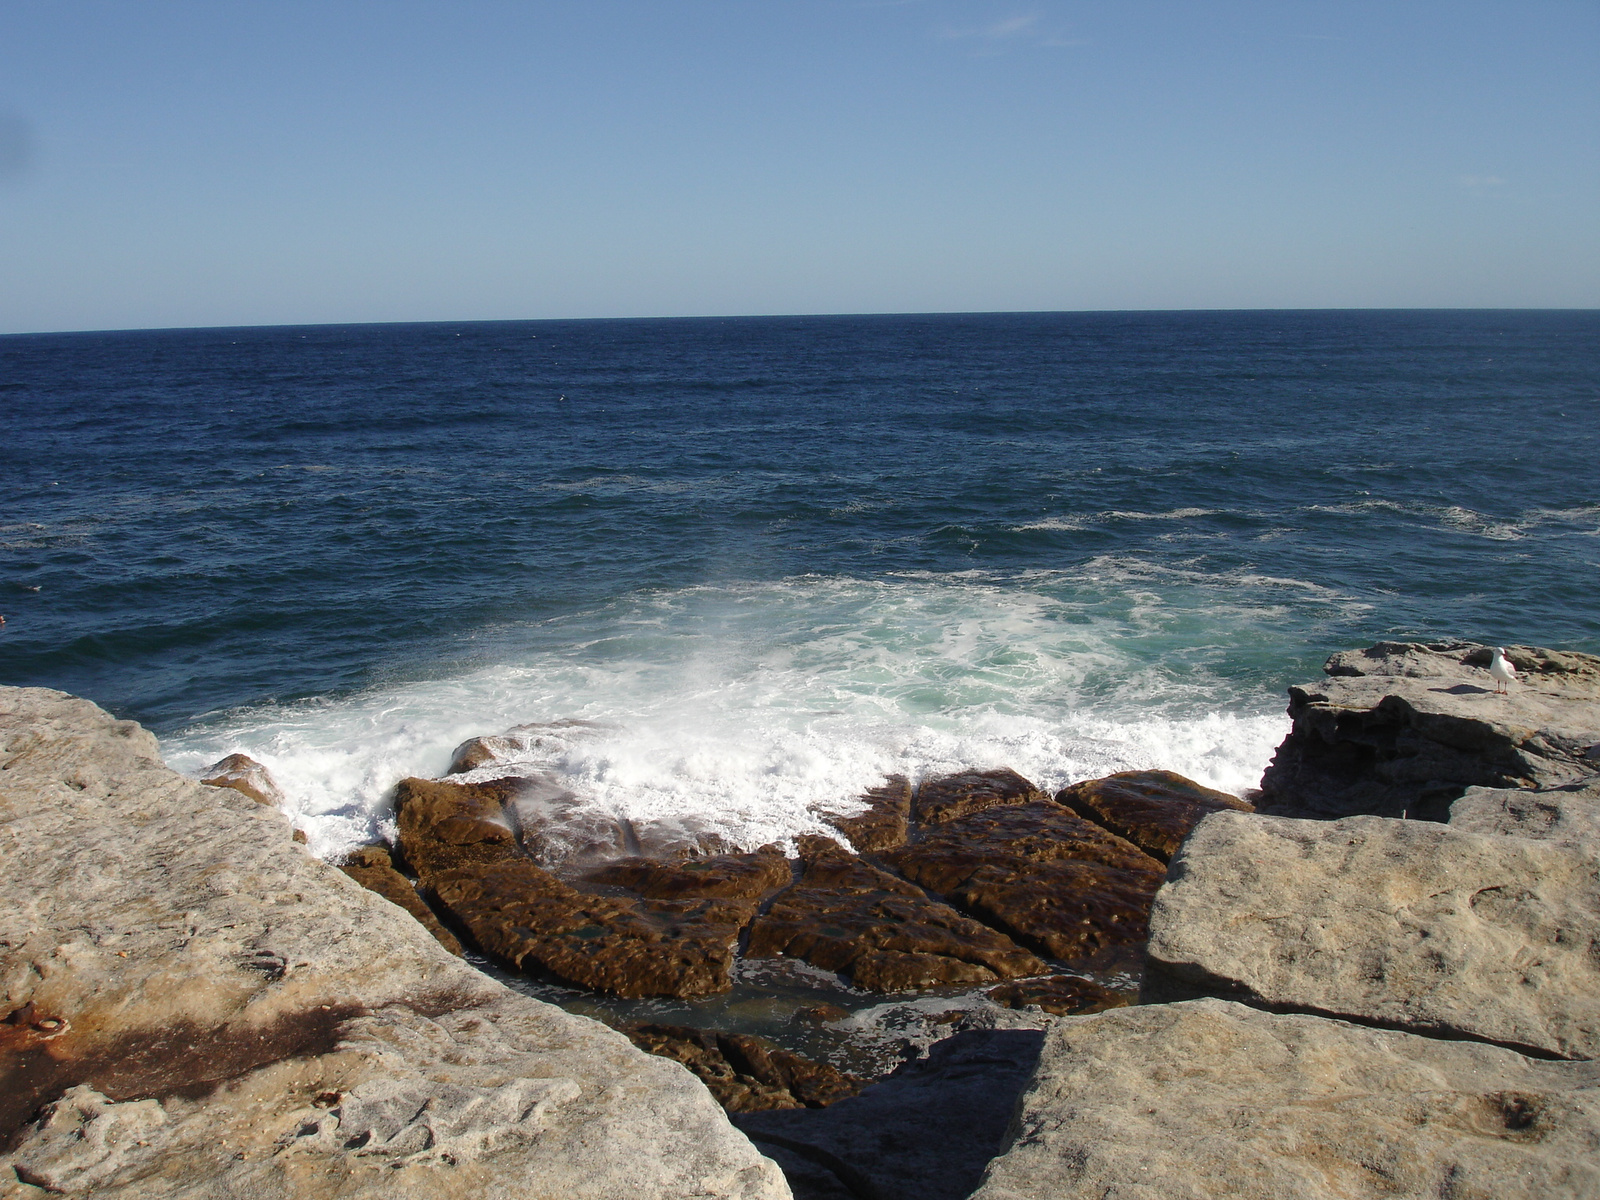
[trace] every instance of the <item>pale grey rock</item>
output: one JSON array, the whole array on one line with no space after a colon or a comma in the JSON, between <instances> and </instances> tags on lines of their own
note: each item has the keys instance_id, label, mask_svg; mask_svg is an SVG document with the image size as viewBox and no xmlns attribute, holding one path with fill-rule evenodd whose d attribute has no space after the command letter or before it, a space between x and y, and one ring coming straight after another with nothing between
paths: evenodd
<instances>
[{"instance_id":1,"label":"pale grey rock","mask_svg":"<svg viewBox=\"0 0 1600 1200\"><path fill-rule=\"evenodd\" d=\"M1498 1047L1419 1037L1306 1015L1275 1015L1218 999L1120 1009L1062 1020L1048 1033L1034 1081L1020 1102L1008 1149L993 1161L972 1200L1319 1200L1590 1200L1600 1193L1600 1064L1538 1061Z\"/></svg>"},{"instance_id":2,"label":"pale grey rock","mask_svg":"<svg viewBox=\"0 0 1600 1200\"><path fill-rule=\"evenodd\" d=\"M0 1196L91 1195L106 1200L163 1197L269 1200L552 1197L781 1200L790 1194L778 1169L733 1128L703 1086L678 1064L642 1053L617 1032L511 991L451 957L409 916L287 840L281 815L233 790L207 787L165 769L150 734L81 700L42 689L0 689L0 1017L0 1044L10 1065L0 1099L1 1133L18 1133L0 1159Z\"/></svg>"},{"instance_id":3,"label":"pale grey rock","mask_svg":"<svg viewBox=\"0 0 1600 1200\"><path fill-rule=\"evenodd\" d=\"M1197 991L1495 1042L1571 1058L1600 1056L1600 862L1591 849L1546 841L1478 835L1435 823L1360 817L1324 822L1222 812L1203 819L1175 858L1152 908L1148 990L1159 996L1164 980Z\"/></svg>"},{"instance_id":4,"label":"pale grey rock","mask_svg":"<svg viewBox=\"0 0 1600 1200\"><path fill-rule=\"evenodd\" d=\"M1292 728L1263 776L1259 810L1283 815L1331 818L1360 814L1445 820L1451 803L1469 787L1552 788L1582 782L1597 775L1596 747L1600 744L1600 657L1525 647L1506 648L1520 676L1508 695L1496 695L1487 668L1492 650L1472 643L1382 643L1365 651L1344 651L1329 658L1324 682L1289 688Z\"/></svg>"},{"instance_id":5,"label":"pale grey rock","mask_svg":"<svg viewBox=\"0 0 1600 1200\"><path fill-rule=\"evenodd\" d=\"M1451 805L1449 825L1467 832L1584 844L1600 847L1600 779L1563 788L1537 790L1470 788Z\"/></svg>"}]
</instances>

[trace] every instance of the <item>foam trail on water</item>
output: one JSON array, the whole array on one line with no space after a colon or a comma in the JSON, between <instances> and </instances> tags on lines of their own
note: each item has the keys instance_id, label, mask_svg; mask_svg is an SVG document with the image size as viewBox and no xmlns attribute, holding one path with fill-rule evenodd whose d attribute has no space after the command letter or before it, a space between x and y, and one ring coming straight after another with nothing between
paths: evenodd
<instances>
[{"instance_id":1,"label":"foam trail on water","mask_svg":"<svg viewBox=\"0 0 1600 1200\"><path fill-rule=\"evenodd\" d=\"M380 689L345 698L232 713L168 739L164 748L173 767L195 773L228 752L243 751L267 765L290 799L289 812L319 855L335 856L393 829L389 797L398 778L441 774L459 742L528 722L587 721L543 734L522 769L551 775L578 798L580 809L643 822L688 822L746 848L820 829L824 814L851 811L855 796L895 771L917 778L962 768L1010 766L1047 788L1122 769L1162 767L1236 793L1253 786L1288 725L1275 694L1214 672L1232 647L1253 647L1262 621L1280 619L1282 598L1208 608L1185 596L1176 604L1149 587L1083 593L1081 582L1036 578L1002 587L976 575L907 577L871 582L807 577L777 583L644 594L520 631L504 662L458 677Z\"/></svg>"}]
</instances>

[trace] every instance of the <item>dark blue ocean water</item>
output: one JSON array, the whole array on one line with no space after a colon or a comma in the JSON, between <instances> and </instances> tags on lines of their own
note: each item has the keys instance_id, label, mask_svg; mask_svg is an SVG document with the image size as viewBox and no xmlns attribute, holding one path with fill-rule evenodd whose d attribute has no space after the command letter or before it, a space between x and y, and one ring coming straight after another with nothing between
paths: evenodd
<instances>
[{"instance_id":1,"label":"dark blue ocean water","mask_svg":"<svg viewBox=\"0 0 1600 1200\"><path fill-rule=\"evenodd\" d=\"M749 837L799 828L818 803L882 769L1004 757L1045 777L1158 760L1229 786L1247 786L1281 731L1282 688L1334 649L1382 638L1454 636L1600 651L1600 313L1482 311L1062 314L530 322L161 331L0 337L5 507L0 523L0 682L66 688L155 727L180 765L240 747L266 759L293 784L299 816L330 849L382 818L381 795L400 773L436 769L456 736L518 721L578 716L610 724L609 740L564 750L560 767L599 804L638 811L709 810Z\"/></svg>"}]
</instances>

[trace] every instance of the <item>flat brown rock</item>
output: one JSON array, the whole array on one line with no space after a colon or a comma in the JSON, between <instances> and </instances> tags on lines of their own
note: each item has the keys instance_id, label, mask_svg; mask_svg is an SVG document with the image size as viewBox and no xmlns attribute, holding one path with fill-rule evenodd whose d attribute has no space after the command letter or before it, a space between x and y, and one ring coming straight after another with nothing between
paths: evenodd
<instances>
[{"instance_id":1,"label":"flat brown rock","mask_svg":"<svg viewBox=\"0 0 1600 1200\"><path fill-rule=\"evenodd\" d=\"M1129 771L1075 784L1058 793L1055 801L1130 842L1162 862L1168 862L1195 825L1212 812L1228 809L1251 812L1254 806L1230 794L1205 787L1172 771Z\"/></svg>"},{"instance_id":2,"label":"flat brown rock","mask_svg":"<svg viewBox=\"0 0 1600 1200\"><path fill-rule=\"evenodd\" d=\"M908 833L912 791L906 776L895 775L889 777L882 786L870 789L859 798L868 805L865 811L854 816L829 818L829 823L845 835L858 853L869 853L898 846L905 843Z\"/></svg>"},{"instance_id":3,"label":"flat brown rock","mask_svg":"<svg viewBox=\"0 0 1600 1200\"><path fill-rule=\"evenodd\" d=\"M1052 802L1040 801L979 812L934 829L916 844L883 854L883 859L907 877L1022 942L1057 959L1085 966L1104 966L1135 953L1147 935L1149 906L1166 873L1162 864L1124 840Z\"/></svg>"},{"instance_id":4,"label":"flat brown rock","mask_svg":"<svg viewBox=\"0 0 1600 1200\"><path fill-rule=\"evenodd\" d=\"M680 1062L698 1076L727 1111L740 1113L805 1107L819 1108L859 1093L867 1081L785 1050L764 1039L751 1035L726 1033L662 1024L640 1024L624 1030L639 1048Z\"/></svg>"},{"instance_id":5,"label":"flat brown rock","mask_svg":"<svg viewBox=\"0 0 1600 1200\"><path fill-rule=\"evenodd\" d=\"M753 901L716 900L644 902L584 895L524 858L440 872L428 881L441 902L468 928L483 949L525 971L547 974L572 985L627 997L664 996L691 997L728 991L737 932L756 913Z\"/></svg>"},{"instance_id":6,"label":"flat brown rock","mask_svg":"<svg viewBox=\"0 0 1600 1200\"><path fill-rule=\"evenodd\" d=\"M819 838L802 840L806 863L801 881L784 893L753 924L746 953L752 957L796 956L824 969L850 975L855 986L874 991L897 991L960 983L980 983L1043 973L1043 964L1006 937L926 896L922 891Z\"/></svg>"},{"instance_id":7,"label":"flat brown rock","mask_svg":"<svg viewBox=\"0 0 1600 1200\"><path fill-rule=\"evenodd\" d=\"M385 845L370 845L358 849L340 865L341 870L357 882L408 912L451 953L459 957L464 952L457 938L445 927L423 901L410 881L394 867L390 851Z\"/></svg>"},{"instance_id":8,"label":"flat brown rock","mask_svg":"<svg viewBox=\"0 0 1600 1200\"><path fill-rule=\"evenodd\" d=\"M987 996L996 1003L1015 1009L1037 1007L1055 1015L1087 1015L1130 1004L1129 997L1088 979L1067 975L1056 975L1044 979L1026 980L1005 984L989 990Z\"/></svg>"},{"instance_id":9,"label":"flat brown rock","mask_svg":"<svg viewBox=\"0 0 1600 1200\"><path fill-rule=\"evenodd\" d=\"M481 783L465 783L407 778L397 785L396 806L401 852L406 862L427 884L432 875L470 863L491 862L518 857L516 839L503 806L515 796L521 782L512 778Z\"/></svg>"},{"instance_id":10,"label":"flat brown rock","mask_svg":"<svg viewBox=\"0 0 1600 1200\"><path fill-rule=\"evenodd\" d=\"M654 899L705 898L713 897L755 899L792 881L792 872L788 861L775 846L767 846L748 854L716 855L667 861L636 857L625 858L605 864L584 876L584 881L626 888L644 897Z\"/></svg>"},{"instance_id":11,"label":"flat brown rock","mask_svg":"<svg viewBox=\"0 0 1600 1200\"><path fill-rule=\"evenodd\" d=\"M925 781L917 789L914 807L916 820L926 824L940 824L992 807L1026 803L1046 799L1045 794L1024 777L1007 768L962 772Z\"/></svg>"},{"instance_id":12,"label":"flat brown rock","mask_svg":"<svg viewBox=\"0 0 1600 1200\"><path fill-rule=\"evenodd\" d=\"M695 900L630 900L584 895L536 864L522 850L511 832L502 802L518 794L519 779L472 783L407 779L397 787L398 820L405 857L438 900L469 931L483 949L522 969L546 974L578 986L629 997L703 995L729 990L737 933L756 911L753 901L710 898Z\"/></svg>"}]
</instances>

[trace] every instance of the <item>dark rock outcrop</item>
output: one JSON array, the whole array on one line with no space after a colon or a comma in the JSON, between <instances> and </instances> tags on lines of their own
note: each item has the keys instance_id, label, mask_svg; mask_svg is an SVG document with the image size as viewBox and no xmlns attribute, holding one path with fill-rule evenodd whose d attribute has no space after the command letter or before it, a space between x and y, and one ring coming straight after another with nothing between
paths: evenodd
<instances>
[{"instance_id":1,"label":"dark rock outcrop","mask_svg":"<svg viewBox=\"0 0 1600 1200\"><path fill-rule=\"evenodd\" d=\"M669 900L689 897L700 898L757 899L793 881L790 863L774 845L748 854L727 854L669 860L633 857L616 860L589 871L583 877L586 882L625 888L645 898Z\"/></svg>"},{"instance_id":2,"label":"dark rock outcrop","mask_svg":"<svg viewBox=\"0 0 1600 1200\"><path fill-rule=\"evenodd\" d=\"M868 790L861 798L868 806L865 812L849 817L830 817L828 822L847 837L856 852L864 854L895 847L904 843L908 835L912 790L905 775L889 776L883 785Z\"/></svg>"},{"instance_id":3,"label":"dark rock outcrop","mask_svg":"<svg viewBox=\"0 0 1600 1200\"><path fill-rule=\"evenodd\" d=\"M729 1113L745 1113L777 1109L820 1108L858 1093L866 1082L823 1063L812 1061L756 1036L658 1024L637 1024L624 1030L640 1049L678 1061L700 1078Z\"/></svg>"},{"instance_id":4,"label":"dark rock outcrop","mask_svg":"<svg viewBox=\"0 0 1600 1200\"><path fill-rule=\"evenodd\" d=\"M463 952L459 941L427 906L409 880L395 868L389 847L381 845L369 845L356 850L340 864L340 869L357 882L408 912L451 953L459 957Z\"/></svg>"},{"instance_id":5,"label":"dark rock outcrop","mask_svg":"<svg viewBox=\"0 0 1600 1200\"><path fill-rule=\"evenodd\" d=\"M979 983L1043 973L1045 965L1003 935L928 897L923 891L853 856L825 838L802 839L804 866L800 881L777 897L751 927L746 953L752 957L796 956L824 969L849 975L856 987L877 991L913 990L946 984Z\"/></svg>"},{"instance_id":6,"label":"dark rock outcrop","mask_svg":"<svg viewBox=\"0 0 1600 1200\"><path fill-rule=\"evenodd\" d=\"M1145 770L1124 772L1072 785L1057 794L1055 801L1121 837L1162 862L1168 862L1199 821L1212 812L1228 809L1253 812L1253 806L1233 795L1205 787L1171 771Z\"/></svg>"},{"instance_id":7,"label":"dark rock outcrop","mask_svg":"<svg viewBox=\"0 0 1600 1200\"><path fill-rule=\"evenodd\" d=\"M521 784L515 779L476 783L406 779L396 789L402 852L425 886L486 951L517 967L590 989L625 996L697 996L728 990L737 934L755 913L754 901L717 898L633 900L583 894L534 863L518 845L503 806Z\"/></svg>"},{"instance_id":8,"label":"dark rock outcrop","mask_svg":"<svg viewBox=\"0 0 1600 1200\"><path fill-rule=\"evenodd\" d=\"M1552 788L1580 782L1597 772L1592 750L1600 740L1600 657L1523 647L1506 648L1520 675L1507 695L1496 695L1487 670L1491 649L1464 641L1425 644L1381 643L1367 650L1342 652L1329 658L1323 683L1291 688L1289 712L1294 725L1263 776L1259 809L1278 815L1327 818L1364 814L1445 821L1452 803L1469 788Z\"/></svg>"},{"instance_id":9,"label":"dark rock outcrop","mask_svg":"<svg viewBox=\"0 0 1600 1200\"><path fill-rule=\"evenodd\" d=\"M1166 873L1163 865L1133 845L1050 800L991 808L936 827L909 846L882 854L883 859L908 878L1039 951L1077 966L1103 967L1135 958L1146 936L1150 902Z\"/></svg>"},{"instance_id":10,"label":"dark rock outcrop","mask_svg":"<svg viewBox=\"0 0 1600 1200\"><path fill-rule=\"evenodd\" d=\"M914 806L916 820L926 825L945 823L992 807L1027 803L1048 798L1035 785L1014 771L1002 769L962 772L924 781L917 789Z\"/></svg>"}]
</instances>

